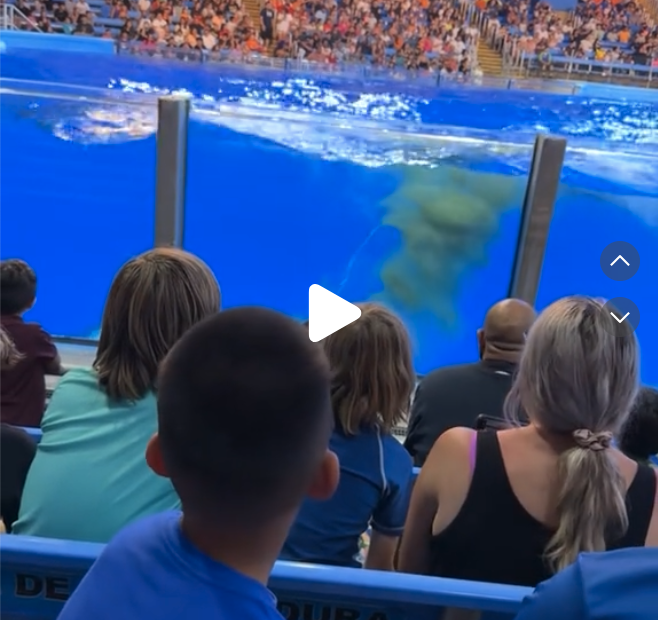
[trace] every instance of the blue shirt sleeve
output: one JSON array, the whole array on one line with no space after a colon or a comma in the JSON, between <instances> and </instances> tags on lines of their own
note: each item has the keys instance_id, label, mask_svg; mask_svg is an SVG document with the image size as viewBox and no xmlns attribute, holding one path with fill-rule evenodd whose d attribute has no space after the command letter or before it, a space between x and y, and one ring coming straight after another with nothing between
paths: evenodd
<instances>
[{"instance_id":1,"label":"blue shirt sleeve","mask_svg":"<svg viewBox=\"0 0 658 620\"><path fill-rule=\"evenodd\" d=\"M590 617L585 605L583 593L583 587L579 562L565 569L552 578L540 584L532 594L526 598L518 615L515 620L586 620Z\"/></svg>"},{"instance_id":2,"label":"blue shirt sleeve","mask_svg":"<svg viewBox=\"0 0 658 620\"><path fill-rule=\"evenodd\" d=\"M409 506L412 487L412 466L411 459L402 446L398 444L395 448L399 448L402 453L399 458L391 459L395 461L393 470L387 481L387 487L372 516L371 525L373 530L388 536L398 536L402 534ZM391 440L398 442L395 438Z\"/></svg>"}]
</instances>

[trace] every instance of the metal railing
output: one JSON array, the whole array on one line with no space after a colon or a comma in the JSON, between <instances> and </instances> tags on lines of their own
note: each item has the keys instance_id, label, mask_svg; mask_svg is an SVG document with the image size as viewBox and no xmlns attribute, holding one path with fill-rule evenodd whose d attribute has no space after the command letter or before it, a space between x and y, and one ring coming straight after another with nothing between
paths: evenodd
<instances>
[{"instance_id":1,"label":"metal railing","mask_svg":"<svg viewBox=\"0 0 658 620\"><path fill-rule=\"evenodd\" d=\"M7 30L21 30L25 29L37 32L42 32L38 25L35 21L28 17L19 9L15 5L11 4L1 3L0 21L0 29Z\"/></svg>"},{"instance_id":2,"label":"metal railing","mask_svg":"<svg viewBox=\"0 0 658 620\"><path fill-rule=\"evenodd\" d=\"M331 65L309 61L275 58L258 54L241 54L230 56L193 50L183 52L177 49L167 48L148 52L153 55L202 62L226 62L245 70L272 69L295 76L318 78L333 76L343 78L360 78L364 83L383 82L395 84L402 80L411 78L430 87L445 89L458 88L464 86L490 88L509 90L525 90L553 92L575 95L581 92L583 79L587 74L572 67L570 72L562 68L563 79L541 75L541 71L535 76L525 67L522 75L520 69L514 74L504 74L500 76L484 76L480 74L462 75L449 75L402 69L390 69L376 66L341 63ZM118 53L143 54L144 50L123 44ZM653 82L650 82L648 72L646 85L658 85L658 70L640 66L639 70L653 71Z\"/></svg>"},{"instance_id":3,"label":"metal railing","mask_svg":"<svg viewBox=\"0 0 658 620\"><path fill-rule=\"evenodd\" d=\"M640 86L653 87L658 86L658 66L654 65L655 59L649 59L647 65L604 62L593 59L586 59L569 56L558 56L530 54L511 50L506 63L507 71L523 77L531 76L548 78L557 73L567 79L583 79L622 84L627 83Z\"/></svg>"},{"instance_id":4,"label":"metal railing","mask_svg":"<svg viewBox=\"0 0 658 620\"><path fill-rule=\"evenodd\" d=\"M459 72L449 73L436 69L408 69L404 67L390 67L353 61L346 61L334 63L327 63L291 58L279 58L257 53L245 53L235 50L211 51L147 45L137 42L117 42L117 53L205 63L224 63L256 68L269 68L297 74L311 73L316 76L329 75L340 75L345 77L372 80L398 80L413 79L435 84L441 81L465 81L466 77ZM440 57L441 62L452 57L447 54Z\"/></svg>"},{"instance_id":5,"label":"metal railing","mask_svg":"<svg viewBox=\"0 0 658 620\"><path fill-rule=\"evenodd\" d=\"M564 75L582 79L587 77L608 78L607 81L619 80L645 84L649 87L655 80L658 68L652 65L653 59L646 65L630 65L564 56L552 56L548 53L542 60L535 54L529 54L524 51L517 38L510 35L498 19L490 16L470 3L466 16L467 21L478 30L483 41L496 52L500 53L502 58L503 74L529 77L540 68L545 72L556 72ZM644 0L648 5L658 11L658 0ZM579 22L580 18L571 12L570 19L576 26Z\"/></svg>"}]
</instances>

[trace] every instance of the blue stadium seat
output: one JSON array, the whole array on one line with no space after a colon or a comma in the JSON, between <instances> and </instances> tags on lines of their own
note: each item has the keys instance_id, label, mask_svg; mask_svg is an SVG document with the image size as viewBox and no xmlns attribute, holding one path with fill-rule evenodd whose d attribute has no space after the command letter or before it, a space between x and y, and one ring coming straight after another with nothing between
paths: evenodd
<instances>
[{"instance_id":1,"label":"blue stadium seat","mask_svg":"<svg viewBox=\"0 0 658 620\"><path fill-rule=\"evenodd\" d=\"M125 20L118 19L114 18L107 18L99 17L94 20L94 24L98 26L103 26L119 28L123 27Z\"/></svg>"},{"instance_id":2,"label":"blue stadium seat","mask_svg":"<svg viewBox=\"0 0 658 620\"><path fill-rule=\"evenodd\" d=\"M42 436L42 432L40 428L39 428L22 427L24 431L26 431L38 444L40 441Z\"/></svg>"},{"instance_id":3,"label":"blue stadium seat","mask_svg":"<svg viewBox=\"0 0 658 620\"><path fill-rule=\"evenodd\" d=\"M528 588L479 583L364 570L315 566L280 562L276 565L269 584L277 596L280 610L287 620L304 620L308 618L321 618L325 620L437 620L443 606L482 610L482 620L511 620L525 597L532 591ZM2 594L0 605L3 620L55 620L63 604L103 548L100 544L63 541L7 535L0 537L0 552L2 556L0 583Z\"/></svg>"}]
</instances>

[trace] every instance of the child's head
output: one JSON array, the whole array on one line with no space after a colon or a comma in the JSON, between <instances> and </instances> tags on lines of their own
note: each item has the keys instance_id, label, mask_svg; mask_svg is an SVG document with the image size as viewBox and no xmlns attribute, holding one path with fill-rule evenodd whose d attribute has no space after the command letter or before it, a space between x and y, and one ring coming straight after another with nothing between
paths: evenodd
<instances>
[{"instance_id":1,"label":"child's head","mask_svg":"<svg viewBox=\"0 0 658 620\"><path fill-rule=\"evenodd\" d=\"M361 318L322 340L332 371L332 405L337 425L347 434L357 434L360 428L378 426L387 432L406 417L416 379L413 367L410 342L407 330L399 318L381 305L370 303L358 304L362 311Z\"/></svg>"},{"instance_id":2,"label":"child's head","mask_svg":"<svg viewBox=\"0 0 658 620\"><path fill-rule=\"evenodd\" d=\"M338 477L337 460L327 449L333 425L330 397L330 370L321 346L310 342L306 329L296 321L270 310L261 308L238 308L223 312L200 323L187 332L174 347L162 365L158 383L158 434L149 444L147 460L156 473L170 477L181 499L185 515L238 529L260 529L283 519L292 520L304 496L325 499L333 493Z\"/></svg>"},{"instance_id":3,"label":"child's head","mask_svg":"<svg viewBox=\"0 0 658 620\"><path fill-rule=\"evenodd\" d=\"M0 262L0 314L5 315L19 315L29 309L34 303L36 296L36 289L37 281L35 271L25 262L18 259L11 259Z\"/></svg>"},{"instance_id":4,"label":"child's head","mask_svg":"<svg viewBox=\"0 0 658 620\"><path fill-rule=\"evenodd\" d=\"M159 365L176 341L191 327L203 319L218 312L220 308L220 291L215 276L207 265L196 256L175 248L157 248L144 253L130 260L122 266L112 283L104 309L99 345L94 363L100 382L111 398L134 400L141 398L154 387Z\"/></svg>"},{"instance_id":5,"label":"child's head","mask_svg":"<svg viewBox=\"0 0 658 620\"><path fill-rule=\"evenodd\" d=\"M619 447L629 457L642 462L648 461L651 456L658 454L658 390L644 386L639 392L632 409L619 437Z\"/></svg>"}]
</instances>

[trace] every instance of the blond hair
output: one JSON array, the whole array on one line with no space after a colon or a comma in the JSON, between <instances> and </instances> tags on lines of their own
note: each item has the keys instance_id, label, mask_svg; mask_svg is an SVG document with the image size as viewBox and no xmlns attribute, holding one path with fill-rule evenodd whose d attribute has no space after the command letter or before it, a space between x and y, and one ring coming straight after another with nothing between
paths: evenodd
<instances>
[{"instance_id":1,"label":"blond hair","mask_svg":"<svg viewBox=\"0 0 658 620\"><path fill-rule=\"evenodd\" d=\"M611 438L623 425L631 409L638 387L639 364L637 340L631 330L620 338L609 314L597 300L581 297L568 297L555 302L542 313L530 331L514 383L505 403L506 415L516 422L525 412L533 423L548 433L573 438L573 445L559 455L557 469L557 502L558 526L546 549L546 557L552 569L558 571L571 564L580 552L605 551L607 541L621 537L629 527L625 501L626 486L609 446Z\"/></svg>"}]
</instances>

